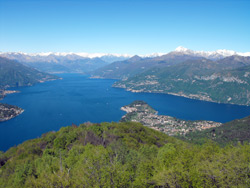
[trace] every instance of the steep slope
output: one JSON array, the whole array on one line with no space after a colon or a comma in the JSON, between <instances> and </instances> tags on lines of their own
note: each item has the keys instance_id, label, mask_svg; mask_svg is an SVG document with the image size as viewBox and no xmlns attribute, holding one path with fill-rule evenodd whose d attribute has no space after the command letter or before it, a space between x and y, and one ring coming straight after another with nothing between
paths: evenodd
<instances>
[{"instance_id":1,"label":"steep slope","mask_svg":"<svg viewBox=\"0 0 250 188\"><path fill-rule=\"evenodd\" d=\"M197 60L191 60L168 67L164 68L153 68L149 70L123 81L119 81L114 84L114 87L126 88L128 90L136 92L143 92L166 93L202 100L243 105L250 105L249 95L250 97L250 68L249 63L250 57L233 56L217 61L213 61L205 59Z\"/></svg>"},{"instance_id":2,"label":"steep slope","mask_svg":"<svg viewBox=\"0 0 250 188\"><path fill-rule=\"evenodd\" d=\"M116 62L92 72L93 77L105 78L122 79L126 79L135 75L141 73L154 67L160 67L158 68L171 66L189 60L205 59L204 58L215 61L216 59L223 67L218 66L218 69L223 68L227 69L240 67L244 65L249 65L249 59L250 53L240 53L228 50L218 50L213 52L195 51L182 47L178 47L173 51L161 56L156 55L155 57L145 56L141 56L145 58L138 58L138 56L132 57L131 60L128 60Z\"/></svg>"},{"instance_id":3,"label":"steep slope","mask_svg":"<svg viewBox=\"0 0 250 188\"><path fill-rule=\"evenodd\" d=\"M192 142L197 143L204 143L206 139L210 139L213 140L221 145L225 145L229 143L238 144L236 143L250 142L250 116L240 119L234 120L232 121L224 124L219 127L209 129L197 132L189 133L184 136L184 138Z\"/></svg>"},{"instance_id":4,"label":"steep slope","mask_svg":"<svg viewBox=\"0 0 250 188\"><path fill-rule=\"evenodd\" d=\"M250 187L249 176L250 169L249 165L250 151L250 146L248 145L221 148L212 143L207 143L202 146L197 146L188 144L159 132L136 123L111 123L93 124L89 123L78 126L74 125L62 128L57 132L52 132L45 134L40 138L27 141L20 145L12 148L4 153L0 153L0 187L11 187L149 187Z\"/></svg>"},{"instance_id":5,"label":"steep slope","mask_svg":"<svg viewBox=\"0 0 250 188\"><path fill-rule=\"evenodd\" d=\"M0 57L0 80L1 80L0 84L0 88L26 86L32 85L36 83L52 80L57 79L59 78L56 76L45 73L43 73L32 68L25 66L21 64L16 61L5 58Z\"/></svg>"}]
</instances>

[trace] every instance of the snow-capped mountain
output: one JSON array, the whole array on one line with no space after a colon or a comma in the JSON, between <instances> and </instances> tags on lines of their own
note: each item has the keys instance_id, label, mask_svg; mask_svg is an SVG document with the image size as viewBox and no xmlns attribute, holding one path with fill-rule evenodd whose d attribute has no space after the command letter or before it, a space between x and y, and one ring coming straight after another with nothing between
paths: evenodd
<instances>
[{"instance_id":1,"label":"snow-capped mountain","mask_svg":"<svg viewBox=\"0 0 250 188\"><path fill-rule=\"evenodd\" d=\"M139 54L140 57L145 58L152 58L161 56L167 54L165 53L150 53L152 54L140 55Z\"/></svg>"},{"instance_id":2,"label":"snow-capped mountain","mask_svg":"<svg viewBox=\"0 0 250 188\"><path fill-rule=\"evenodd\" d=\"M81 52L77 53L71 52L65 53L67 52L48 52L34 53L14 52L0 52L0 56L16 60L22 62L30 62L28 63L37 62L50 62L59 63L60 61L77 60L90 58L89 59L99 58L109 63L116 61L124 60L129 58L133 56L126 54L116 54L96 53L89 53Z\"/></svg>"},{"instance_id":3,"label":"snow-capped mountain","mask_svg":"<svg viewBox=\"0 0 250 188\"><path fill-rule=\"evenodd\" d=\"M69 53L55 52L35 53L13 52L0 52L0 57L5 57L9 59L16 60L24 65L29 66L44 72L53 73L86 73L109 64L115 61L122 61L127 59L131 57L130 55L126 54L116 54L94 53L75 53L71 52Z\"/></svg>"},{"instance_id":4,"label":"snow-capped mountain","mask_svg":"<svg viewBox=\"0 0 250 188\"><path fill-rule=\"evenodd\" d=\"M244 56L250 56L250 52L246 52L244 53L240 52L236 52L232 50L228 50L222 49L214 51L194 51L181 46L178 46L173 53L180 53L182 54L195 56L200 57L204 57L208 59L212 59L214 60L221 59L226 57L235 55Z\"/></svg>"},{"instance_id":5,"label":"snow-capped mountain","mask_svg":"<svg viewBox=\"0 0 250 188\"><path fill-rule=\"evenodd\" d=\"M129 55L109 54L101 54L95 53L97 54L79 53L54 53L50 52L46 53L35 53L11 52L3 53L0 52L0 57L5 57L9 59L16 60L24 65L29 66L41 71L51 73L85 73L96 69L104 66L115 61L121 61L129 58Z\"/></svg>"},{"instance_id":6,"label":"snow-capped mountain","mask_svg":"<svg viewBox=\"0 0 250 188\"><path fill-rule=\"evenodd\" d=\"M35 53L13 52L0 52L0 56L16 60L21 62L30 63L44 62L49 63L49 62L58 63L68 61L73 61L85 59L90 59L88 60L95 59L99 59L108 63L111 63L117 61L122 61L130 58L135 55L124 54L120 54L98 53L75 52L47 52ZM222 49L214 51L196 51L180 46L173 51L168 53L154 53L143 55L139 55L140 57L145 58L150 58L159 57L167 54L190 55L190 56L203 57L209 59L215 60L224 58L230 56L236 55L243 56L250 56L250 52L245 52L245 53Z\"/></svg>"}]
</instances>

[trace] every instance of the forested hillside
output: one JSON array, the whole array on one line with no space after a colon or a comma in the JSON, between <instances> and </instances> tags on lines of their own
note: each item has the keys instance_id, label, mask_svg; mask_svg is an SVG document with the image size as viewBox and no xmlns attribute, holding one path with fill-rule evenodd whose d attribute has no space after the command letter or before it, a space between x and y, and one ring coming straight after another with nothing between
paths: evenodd
<instances>
[{"instance_id":1,"label":"forested hillside","mask_svg":"<svg viewBox=\"0 0 250 188\"><path fill-rule=\"evenodd\" d=\"M86 123L79 126L74 125L62 128L57 132L50 132L43 135L39 138L27 141L20 145L0 154L0 187L8 188L9 187L210 187L249 187L250 183L249 179L250 171L249 160L250 162L250 146L247 144L234 146L230 146L222 148L212 142L208 142L202 145L192 145L168 136L165 134L143 126L138 123L108 123L96 124Z\"/></svg>"},{"instance_id":2,"label":"forested hillside","mask_svg":"<svg viewBox=\"0 0 250 188\"><path fill-rule=\"evenodd\" d=\"M250 65L249 67L250 57L232 56L233 57L228 57L218 61L214 61L205 59L192 60L188 60L182 63L163 68L155 67L127 79L116 82L113 86L116 87L125 88L130 91L137 92L143 92L164 93L182 96L189 98L222 103L226 103L244 105L250 105L250 85L249 87L250 79Z\"/></svg>"},{"instance_id":3,"label":"forested hillside","mask_svg":"<svg viewBox=\"0 0 250 188\"><path fill-rule=\"evenodd\" d=\"M242 143L246 142L250 143L250 116L249 116L242 119L237 119L221 125L220 127L217 127L201 131L191 132L185 135L184 138L194 143L198 143L201 144L205 142L208 139L212 140L223 146L228 145L226 144L230 143L235 145L239 143L244 144Z\"/></svg>"},{"instance_id":4,"label":"forested hillside","mask_svg":"<svg viewBox=\"0 0 250 188\"><path fill-rule=\"evenodd\" d=\"M58 79L58 77L53 75L41 72L34 69L21 64L14 60L11 60L6 58L0 57L0 80L1 80L0 84L0 88L10 87L27 86L46 81L51 80Z\"/></svg>"}]
</instances>

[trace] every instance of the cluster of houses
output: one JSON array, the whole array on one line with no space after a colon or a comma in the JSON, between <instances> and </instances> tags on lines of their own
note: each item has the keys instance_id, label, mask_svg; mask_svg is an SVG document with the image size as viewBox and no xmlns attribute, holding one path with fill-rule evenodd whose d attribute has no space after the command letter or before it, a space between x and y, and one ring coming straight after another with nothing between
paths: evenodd
<instances>
[{"instance_id":1,"label":"cluster of houses","mask_svg":"<svg viewBox=\"0 0 250 188\"><path fill-rule=\"evenodd\" d=\"M171 136L172 135L184 135L189 132L194 131L200 131L202 130L220 126L222 124L221 123L210 121L190 121L182 120L169 116L161 115L157 115L156 111L154 109L150 110L150 106L146 104L137 104L135 103L134 105L130 105L120 108L128 113L124 116L128 116L131 117L130 121L140 122L144 125L165 133ZM130 116L128 114L133 112L136 112L136 115Z\"/></svg>"}]
</instances>

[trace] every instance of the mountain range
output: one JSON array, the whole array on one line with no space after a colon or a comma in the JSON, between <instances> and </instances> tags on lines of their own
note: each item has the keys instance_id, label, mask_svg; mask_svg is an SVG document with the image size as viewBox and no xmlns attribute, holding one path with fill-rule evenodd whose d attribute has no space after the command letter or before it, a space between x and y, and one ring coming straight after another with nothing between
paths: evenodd
<instances>
[{"instance_id":1,"label":"mountain range","mask_svg":"<svg viewBox=\"0 0 250 188\"><path fill-rule=\"evenodd\" d=\"M102 59L103 61L110 62L110 63L116 61L123 60L132 57L131 55L125 54L115 54L95 53L86 53L82 52L78 53L70 52L69 53L63 52L48 52L34 53L14 52L0 52L0 56L6 57L11 59L15 59L19 61L26 62L52 62L59 63L60 61L84 59L89 58L89 59L98 58Z\"/></svg>"},{"instance_id":2,"label":"mountain range","mask_svg":"<svg viewBox=\"0 0 250 188\"><path fill-rule=\"evenodd\" d=\"M96 70L96 69L104 67L109 64L115 62L120 62L128 59L132 57L132 55L126 54L118 54L96 53L72 52L57 52L35 53L13 52L0 52L0 56L19 61L19 62L37 69L37 70L50 73L88 73ZM181 46L177 48L176 47L175 51L168 53L155 53L143 55L139 55L142 60L141 69L143 69L154 65L155 62L160 64L169 61L166 65L177 62L176 56L180 56L178 61L182 61L191 57L195 58L199 58L203 57L214 60L223 58L228 56L235 55L248 56L250 53L243 53L227 50L219 50L212 52L196 51L190 50ZM105 76L103 77L117 78L117 76L110 76L106 75L100 75L100 77ZM153 58L153 65L150 65L150 63ZM112 68L112 64L110 70L116 70ZM119 71L116 72L119 74Z\"/></svg>"},{"instance_id":3,"label":"mountain range","mask_svg":"<svg viewBox=\"0 0 250 188\"><path fill-rule=\"evenodd\" d=\"M181 46L180 46L175 49L175 52L179 52L183 54L202 57L209 59L211 59L215 60L224 58L230 56L238 55L239 56L250 56L250 52L244 52L246 53L241 52L237 52L232 50L228 50L222 49L214 51L197 51L191 50Z\"/></svg>"},{"instance_id":4,"label":"mountain range","mask_svg":"<svg viewBox=\"0 0 250 188\"><path fill-rule=\"evenodd\" d=\"M5 57L9 59L15 60L23 64L34 68L40 71L46 72L49 73L84 73L106 65L110 63L103 60L98 57L93 58L85 57L80 56L75 54L55 54L51 53L45 54L35 54L15 53L2 53L0 56ZM111 56L104 56L105 60L112 60L113 57L114 59L113 60L124 59L121 57L122 58L116 57L118 58Z\"/></svg>"},{"instance_id":5,"label":"mountain range","mask_svg":"<svg viewBox=\"0 0 250 188\"><path fill-rule=\"evenodd\" d=\"M214 61L203 58L204 59L188 60L171 66L161 67L157 67L157 66L123 80L119 81L114 84L114 87L126 88L128 90L135 92L142 92L165 93L196 99L221 103L225 103L245 105L250 105L249 95L250 97L250 57L235 56L231 56L220 60Z\"/></svg>"},{"instance_id":6,"label":"mountain range","mask_svg":"<svg viewBox=\"0 0 250 188\"><path fill-rule=\"evenodd\" d=\"M118 79L126 79L129 77L134 76L139 73L141 73L154 67L159 67L159 68L172 66L185 61L190 60L204 59L205 58L213 61L217 61L223 59L227 57L234 56L246 57L250 56L250 53L240 53L228 50L218 50L213 52L195 51L183 47L179 47L175 49L175 50L164 55L153 57L144 57L134 56L127 60L114 62L106 66L100 68L92 72L91 73L93 77L105 78ZM231 61L236 61L235 59Z\"/></svg>"},{"instance_id":7,"label":"mountain range","mask_svg":"<svg viewBox=\"0 0 250 188\"><path fill-rule=\"evenodd\" d=\"M21 60L18 58L23 58L27 61L37 61L37 58L41 58L44 59L49 56L51 57L55 56L60 57L67 57L67 58L71 57L92 58L99 58L103 60L112 63L110 62L118 61L132 57L134 55L126 54L104 53L97 53L75 52L46 52L36 53L14 52L0 52L0 56L4 56L9 58L13 58L19 60ZM246 56L250 56L250 52L238 52L231 50L221 49L214 51L196 51L180 46L173 51L171 52L180 52L187 55L194 55L203 57L211 59L218 59L234 55ZM139 56L145 58L155 57L162 56L167 54L169 53L161 53L158 52L154 53L142 55L136 54Z\"/></svg>"},{"instance_id":8,"label":"mountain range","mask_svg":"<svg viewBox=\"0 0 250 188\"><path fill-rule=\"evenodd\" d=\"M65 53L39 53L35 54L17 53L1 53L0 55L18 61L27 67L31 67L43 72L52 73L80 73L91 74L91 77L99 78L120 79L112 86L117 87L125 88L128 90L136 92L145 92L164 93L182 96L195 99L224 103L238 104L243 105L250 105L249 95L250 97L250 52L243 53L227 50L218 50L213 52L195 51L182 47L178 47L173 51L166 54L155 54L140 56L136 55L132 57L128 55L110 54ZM120 61L111 62L118 59Z\"/></svg>"},{"instance_id":9,"label":"mountain range","mask_svg":"<svg viewBox=\"0 0 250 188\"><path fill-rule=\"evenodd\" d=\"M196 99L222 103L238 104L243 105L250 105L249 95L250 97L250 68L250 58L249 53L237 53L232 51L220 50L213 52L196 52L179 46L176 50L165 55L149 58L144 58L137 56L131 58L124 61L115 62L96 70L92 72L92 77L99 78L103 78L120 79L113 86L127 89L127 90L135 92L142 92L165 93Z\"/></svg>"}]
</instances>

